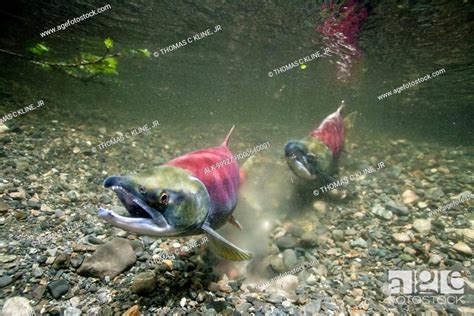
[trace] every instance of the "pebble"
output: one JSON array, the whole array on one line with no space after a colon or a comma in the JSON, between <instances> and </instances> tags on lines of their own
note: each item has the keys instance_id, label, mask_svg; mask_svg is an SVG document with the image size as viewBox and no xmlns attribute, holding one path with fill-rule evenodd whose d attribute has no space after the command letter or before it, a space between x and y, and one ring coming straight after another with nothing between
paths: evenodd
<instances>
[{"instance_id":1,"label":"pebble","mask_svg":"<svg viewBox=\"0 0 474 316\"><path fill-rule=\"evenodd\" d=\"M469 255L472 255L472 249L465 243L461 241L458 241L452 248L458 252Z\"/></svg>"},{"instance_id":2,"label":"pebble","mask_svg":"<svg viewBox=\"0 0 474 316\"><path fill-rule=\"evenodd\" d=\"M396 233L392 234L392 238L396 241L399 242L410 242L411 240L411 238L408 233L403 232L401 233Z\"/></svg>"},{"instance_id":3,"label":"pebble","mask_svg":"<svg viewBox=\"0 0 474 316\"><path fill-rule=\"evenodd\" d=\"M283 296L277 293L273 292L272 292L270 296L266 299L266 301L274 304L281 304L283 300Z\"/></svg>"},{"instance_id":4,"label":"pebble","mask_svg":"<svg viewBox=\"0 0 474 316\"><path fill-rule=\"evenodd\" d=\"M357 239L352 241L350 245L354 247L367 248L368 243L367 242L367 241L362 238L357 238Z\"/></svg>"},{"instance_id":5,"label":"pebble","mask_svg":"<svg viewBox=\"0 0 474 316\"><path fill-rule=\"evenodd\" d=\"M107 129L104 127L100 127L99 129L98 127L98 132L103 135L105 135L107 133Z\"/></svg>"},{"instance_id":6,"label":"pebble","mask_svg":"<svg viewBox=\"0 0 474 316\"><path fill-rule=\"evenodd\" d=\"M38 278L42 276L44 272L43 271L40 267L33 267L32 271L34 276Z\"/></svg>"},{"instance_id":7,"label":"pebble","mask_svg":"<svg viewBox=\"0 0 474 316\"><path fill-rule=\"evenodd\" d=\"M15 161L17 171L27 171L29 168L29 164L28 160L24 159L19 159Z\"/></svg>"},{"instance_id":8,"label":"pebble","mask_svg":"<svg viewBox=\"0 0 474 316\"><path fill-rule=\"evenodd\" d=\"M111 204L112 202L112 200L109 195L106 194L102 194L99 198L99 202L102 204Z\"/></svg>"},{"instance_id":9,"label":"pebble","mask_svg":"<svg viewBox=\"0 0 474 316\"><path fill-rule=\"evenodd\" d=\"M72 191L67 192L67 196L71 202L77 201L79 197L79 195L76 191L70 190Z\"/></svg>"},{"instance_id":10,"label":"pebble","mask_svg":"<svg viewBox=\"0 0 474 316\"><path fill-rule=\"evenodd\" d=\"M0 134L2 134L6 133L9 129L5 124L1 123L0 124Z\"/></svg>"},{"instance_id":11,"label":"pebble","mask_svg":"<svg viewBox=\"0 0 474 316\"><path fill-rule=\"evenodd\" d=\"M75 307L70 306L66 308L64 312L64 316L80 316L82 313L83 312L79 309Z\"/></svg>"},{"instance_id":12,"label":"pebble","mask_svg":"<svg viewBox=\"0 0 474 316\"><path fill-rule=\"evenodd\" d=\"M379 204L375 204L371 211L371 212L378 217L386 220L390 220L393 216L392 212L386 209L381 205Z\"/></svg>"},{"instance_id":13,"label":"pebble","mask_svg":"<svg viewBox=\"0 0 474 316\"><path fill-rule=\"evenodd\" d=\"M414 229L414 230L423 235L424 235L428 234L431 230L432 224L431 226L431 221L426 219L416 219L413 223L412 225Z\"/></svg>"},{"instance_id":14,"label":"pebble","mask_svg":"<svg viewBox=\"0 0 474 316\"><path fill-rule=\"evenodd\" d=\"M22 200L26 199L26 191L19 187L17 192L12 192L8 195L14 199L18 200Z\"/></svg>"},{"instance_id":15,"label":"pebble","mask_svg":"<svg viewBox=\"0 0 474 316\"><path fill-rule=\"evenodd\" d=\"M403 251L408 254L413 256L416 255L416 250L410 247L405 247Z\"/></svg>"},{"instance_id":16,"label":"pebble","mask_svg":"<svg viewBox=\"0 0 474 316\"><path fill-rule=\"evenodd\" d=\"M358 231L357 231L353 229L346 229L344 232L345 235L348 236L352 236L357 235Z\"/></svg>"},{"instance_id":17,"label":"pebble","mask_svg":"<svg viewBox=\"0 0 474 316\"><path fill-rule=\"evenodd\" d=\"M286 235L288 236L285 236L278 238L276 242L279 248L284 249L289 248L293 248L296 244L296 240L294 237L290 236Z\"/></svg>"},{"instance_id":18,"label":"pebble","mask_svg":"<svg viewBox=\"0 0 474 316\"><path fill-rule=\"evenodd\" d=\"M414 191L410 190L407 190L402 193L402 199L404 204L412 204L416 202L419 198Z\"/></svg>"},{"instance_id":19,"label":"pebble","mask_svg":"<svg viewBox=\"0 0 474 316\"><path fill-rule=\"evenodd\" d=\"M435 187L427 190L425 194L426 198L430 200L438 200L445 195L445 194L442 189Z\"/></svg>"},{"instance_id":20,"label":"pebble","mask_svg":"<svg viewBox=\"0 0 474 316\"><path fill-rule=\"evenodd\" d=\"M270 261L270 266L277 272L284 272L286 269L283 259L280 256L276 255L272 255Z\"/></svg>"},{"instance_id":21,"label":"pebble","mask_svg":"<svg viewBox=\"0 0 474 316\"><path fill-rule=\"evenodd\" d=\"M404 261L409 262L414 260L415 259L411 256L407 254L404 253L400 255L399 258Z\"/></svg>"},{"instance_id":22,"label":"pebble","mask_svg":"<svg viewBox=\"0 0 474 316\"><path fill-rule=\"evenodd\" d=\"M0 288L4 287L12 283L13 281L12 277L9 275L5 275L1 277L0 278Z\"/></svg>"},{"instance_id":23,"label":"pebble","mask_svg":"<svg viewBox=\"0 0 474 316\"><path fill-rule=\"evenodd\" d=\"M442 258L440 255L436 254L432 254L430 255L429 264L437 266L440 262L441 262Z\"/></svg>"},{"instance_id":24,"label":"pebble","mask_svg":"<svg viewBox=\"0 0 474 316\"><path fill-rule=\"evenodd\" d=\"M156 286L156 277L154 272L143 272L137 275L136 275L133 281L131 288L132 292L141 295L146 295L152 293Z\"/></svg>"},{"instance_id":25,"label":"pebble","mask_svg":"<svg viewBox=\"0 0 474 316\"><path fill-rule=\"evenodd\" d=\"M318 236L311 232L305 232L301 237L301 245L304 247L313 247L317 245L318 243Z\"/></svg>"},{"instance_id":26,"label":"pebble","mask_svg":"<svg viewBox=\"0 0 474 316\"><path fill-rule=\"evenodd\" d=\"M304 307L304 311L305 315L318 315L321 309L321 300L311 300L311 302L310 303L305 305Z\"/></svg>"},{"instance_id":27,"label":"pebble","mask_svg":"<svg viewBox=\"0 0 474 316\"><path fill-rule=\"evenodd\" d=\"M473 243L474 241L474 229L463 229L462 231L462 235L464 240L469 243Z\"/></svg>"},{"instance_id":28,"label":"pebble","mask_svg":"<svg viewBox=\"0 0 474 316\"><path fill-rule=\"evenodd\" d=\"M69 291L69 284L66 280L62 279L59 280L50 282L47 287L49 292L55 299L59 299L61 297Z\"/></svg>"},{"instance_id":29,"label":"pebble","mask_svg":"<svg viewBox=\"0 0 474 316\"><path fill-rule=\"evenodd\" d=\"M0 263L6 263L14 261L16 258L16 256L14 255L0 255Z\"/></svg>"},{"instance_id":30,"label":"pebble","mask_svg":"<svg viewBox=\"0 0 474 316\"><path fill-rule=\"evenodd\" d=\"M8 210L9 208L8 204L2 200L0 200L0 212L4 212Z\"/></svg>"},{"instance_id":31,"label":"pebble","mask_svg":"<svg viewBox=\"0 0 474 316\"><path fill-rule=\"evenodd\" d=\"M293 236L296 237L300 237L305 233L303 228L301 226L297 225L293 225L289 228L288 232Z\"/></svg>"},{"instance_id":32,"label":"pebble","mask_svg":"<svg viewBox=\"0 0 474 316\"><path fill-rule=\"evenodd\" d=\"M339 241L343 241L345 239L344 236L344 231L342 230L336 229L332 231L332 235L334 239L334 240Z\"/></svg>"},{"instance_id":33,"label":"pebble","mask_svg":"<svg viewBox=\"0 0 474 316\"><path fill-rule=\"evenodd\" d=\"M385 207L390 210L397 215L401 215L401 216L410 214L409 213L409 209L404 206L400 205L395 202L390 200L390 201L385 204Z\"/></svg>"},{"instance_id":34,"label":"pebble","mask_svg":"<svg viewBox=\"0 0 474 316\"><path fill-rule=\"evenodd\" d=\"M15 218L20 221L23 220L24 220L28 217L28 213L26 211L22 210L19 210L15 212Z\"/></svg>"},{"instance_id":35,"label":"pebble","mask_svg":"<svg viewBox=\"0 0 474 316\"><path fill-rule=\"evenodd\" d=\"M251 304L247 302L245 302L238 304L236 307L236 312L237 312L241 314L248 313L249 309L253 306Z\"/></svg>"},{"instance_id":36,"label":"pebble","mask_svg":"<svg viewBox=\"0 0 474 316\"><path fill-rule=\"evenodd\" d=\"M428 207L428 203L424 202L425 201L421 201L417 203L417 205L420 209L424 209Z\"/></svg>"},{"instance_id":37,"label":"pebble","mask_svg":"<svg viewBox=\"0 0 474 316\"><path fill-rule=\"evenodd\" d=\"M317 201L313 203L313 208L323 214L326 212L327 206L325 202L321 201Z\"/></svg>"},{"instance_id":38,"label":"pebble","mask_svg":"<svg viewBox=\"0 0 474 316\"><path fill-rule=\"evenodd\" d=\"M287 275L286 277L280 278L275 281L275 286L276 288L280 288L287 291L293 291L297 288L299 281L297 276L293 275Z\"/></svg>"},{"instance_id":39,"label":"pebble","mask_svg":"<svg viewBox=\"0 0 474 316\"><path fill-rule=\"evenodd\" d=\"M1 314L3 316L18 316L35 315L34 309L31 306L28 300L28 299L22 297L16 296L18 297L13 297L9 298L6 300L2 309Z\"/></svg>"},{"instance_id":40,"label":"pebble","mask_svg":"<svg viewBox=\"0 0 474 316\"><path fill-rule=\"evenodd\" d=\"M41 205L41 202L38 200L34 198L32 198L28 200L27 203L28 206L35 209L40 209Z\"/></svg>"},{"instance_id":41,"label":"pebble","mask_svg":"<svg viewBox=\"0 0 474 316\"><path fill-rule=\"evenodd\" d=\"M140 306L138 305L134 305L124 312L122 316L139 316L141 315L140 310Z\"/></svg>"},{"instance_id":42,"label":"pebble","mask_svg":"<svg viewBox=\"0 0 474 316\"><path fill-rule=\"evenodd\" d=\"M311 274L310 274L306 281L307 284L310 285L316 285L317 283L317 279L315 275Z\"/></svg>"},{"instance_id":43,"label":"pebble","mask_svg":"<svg viewBox=\"0 0 474 316\"><path fill-rule=\"evenodd\" d=\"M297 257L295 251L292 249L286 249L283 253L283 260L285 265L287 269L292 269L297 263Z\"/></svg>"}]
</instances>

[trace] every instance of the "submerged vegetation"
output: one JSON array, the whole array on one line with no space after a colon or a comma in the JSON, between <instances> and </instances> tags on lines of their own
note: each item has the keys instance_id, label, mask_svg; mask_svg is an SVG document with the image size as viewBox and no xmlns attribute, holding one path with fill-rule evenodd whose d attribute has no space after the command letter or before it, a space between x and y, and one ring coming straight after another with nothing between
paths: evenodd
<instances>
[{"instance_id":1,"label":"submerged vegetation","mask_svg":"<svg viewBox=\"0 0 474 316\"><path fill-rule=\"evenodd\" d=\"M41 67L46 70L53 70L58 71L75 78L83 80L89 80L97 76L104 75L117 75L118 58L125 55L134 56L143 56L150 59L150 52L146 49L125 49L119 52L113 51L114 43L111 38L105 38L104 43L106 50L102 56L84 52L81 53L72 60L64 61L53 61L46 58L52 49L43 42L36 43L27 50L29 54L25 55L9 51L4 49L0 49L0 53L24 59Z\"/></svg>"}]
</instances>

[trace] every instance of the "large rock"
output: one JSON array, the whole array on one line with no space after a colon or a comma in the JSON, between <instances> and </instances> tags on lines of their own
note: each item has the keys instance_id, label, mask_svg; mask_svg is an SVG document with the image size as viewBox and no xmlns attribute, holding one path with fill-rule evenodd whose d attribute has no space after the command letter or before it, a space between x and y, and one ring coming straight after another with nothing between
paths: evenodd
<instances>
[{"instance_id":1,"label":"large rock","mask_svg":"<svg viewBox=\"0 0 474 316\"><path fill-rule=\"evenodd\" d=\"M102 278L106 276L113 278L122 272L133 266L137 259L134 251L130 243L127 239L119 238L115 238L107 243L98 247L91 257L87 257L77 271L79 275L90 276L98 278Z\"/></svg>"}]
</instances>

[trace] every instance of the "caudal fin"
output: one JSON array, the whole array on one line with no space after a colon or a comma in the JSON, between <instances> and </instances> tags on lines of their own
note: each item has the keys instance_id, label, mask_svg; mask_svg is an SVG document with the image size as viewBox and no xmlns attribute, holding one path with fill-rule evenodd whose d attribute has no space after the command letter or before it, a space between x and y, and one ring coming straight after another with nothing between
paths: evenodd
<instances>
[{"instance_id":1,"label":"caudal fin","mask_svg":"<svg viewBox=\"0 0 474 316\"><path fill-rule=\"evenodd\" d=\"M226 137L223 143L222 144L222 145L227 147L228 145L229 140L232 133L235 127L235 125L233 125Z\"/></svg>"}]
</instances>

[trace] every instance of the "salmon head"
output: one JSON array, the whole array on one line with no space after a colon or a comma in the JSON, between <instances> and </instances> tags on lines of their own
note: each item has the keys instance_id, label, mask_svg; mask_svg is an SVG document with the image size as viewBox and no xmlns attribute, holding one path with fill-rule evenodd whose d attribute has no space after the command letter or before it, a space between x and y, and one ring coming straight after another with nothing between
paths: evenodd
<instances>
[{"instance_id":1,"label":"salmon head","mask_svg":"<svg viewBox=\"0 0 474 316\"><path fill-rule=\"evenodd\" d=\"M191 175L183 169L167 165L163 165L145 173L128 176L112 176L105 179L104 187L113 190L128 212L129 216L123 216L101 207L98 215L113 225L122 229L140 234L152 236L181 236L194 234L204 222L210 209L210 199L207 189L199 179Z\"/></svg>"}]
</instances>

